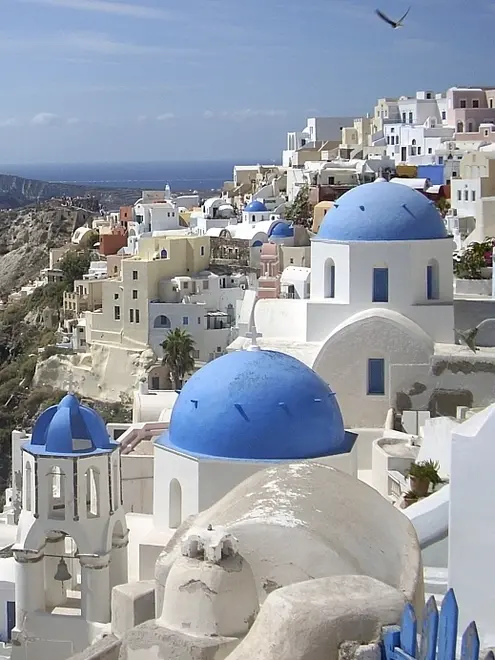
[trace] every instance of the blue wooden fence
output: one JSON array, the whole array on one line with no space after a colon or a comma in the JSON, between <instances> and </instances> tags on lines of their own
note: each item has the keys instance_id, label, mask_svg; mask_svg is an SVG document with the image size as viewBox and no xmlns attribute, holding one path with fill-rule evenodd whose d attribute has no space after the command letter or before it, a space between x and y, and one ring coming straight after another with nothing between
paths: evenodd
<instances>
[{"instance_id":1,"label":"blue wooden fence","mask_svg":"<svg viewBox=\"0 0 495 660\"><path fill-rule=\"evenodd\" d=\"M445 596L439 614L434 596L428 600L423 613L421 630L418 635L418 626L414 610L411 604L406 605L403 612L400 626L393 626L388 628L383 640L383 660L455 660L456 656L458 631L458 607L453 589L450 589ZM476 625L474 621L468 625L462 636L461 649L460 655L461 660L479 660L480 642ZM485 656L484 660L495 660L494 654L490 651Z\"/></svg>"}]
</instances>

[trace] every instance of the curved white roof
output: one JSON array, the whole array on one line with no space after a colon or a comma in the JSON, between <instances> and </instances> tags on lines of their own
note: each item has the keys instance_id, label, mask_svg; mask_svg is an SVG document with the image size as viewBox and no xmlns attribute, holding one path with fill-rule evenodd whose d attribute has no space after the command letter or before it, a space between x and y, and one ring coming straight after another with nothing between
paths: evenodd
<instances>
[{"instance_id":1,"label":"curved white roof","mask_svg":"<svg viewBox=\"0 0 495 660\"><path fill-rule=\"evenodd\" d=\"M306 267L287 266L283 271L281 275L281 283L303 282L307 282L309 280L311 273L311 269Z\"/></svg>"},{"instance_id":2,"label":"curved white roof","mask_svg":"<svg viewBox=\"0 0 495 660\"><path fill-rule=\"evenodd\" d=\"M206 236L219 237L220 233L225 229L222 227L210 227L206 232Z\"/></svg>"}]
</instances>

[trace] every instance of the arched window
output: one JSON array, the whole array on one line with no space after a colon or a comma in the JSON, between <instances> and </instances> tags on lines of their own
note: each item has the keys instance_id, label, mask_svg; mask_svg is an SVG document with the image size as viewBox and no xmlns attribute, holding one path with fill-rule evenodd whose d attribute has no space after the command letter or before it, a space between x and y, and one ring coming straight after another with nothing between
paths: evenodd
<instances>
[{"instance_id":1,"label":"arched window","mask_svg":"<svg viewBox=\"0 0 495 660\"><path fill-rule=\"evenodd\" d=\"M24 492L25 494L24 507L26 511L32 511L32 470L31 463L27 462L25 470L25 488Z\"/></svg>"},{"instance_id":2,"label":"arched window","mask_svg":"<svg viewBox=\"0 0 495 660\"><path fill-rule=\"evenodd\" d=\"M411 143L413 146L416 145L416 140L414 139L413 138Z\"/></svg>"},{"instance_id":3,"label":"arched window","mask_svg":"<svg viewBox=\"0 0 495 660\"><path fill-rule=\"evenodd\" d=\"M474 132L474 126L472 121L469 121L467 127L467 132Z\"/></svg>"},{"instance_id":4,"label":"arched window","mask_svg":"<svg viewBox=\"0 0 495 660\"><path fill-rule=\"evenodd\" d=\"M179 481L176 479L172 479L169 488L169 527L173 529L178 528L182 521L182 490Z\"/></svg>"},{"instance_id":5,"label":"arched window","mask_svg":"<svg viewBox=\"0 0 495 660\"><path fill-rule=\"evenodd\" d=\"M429 261L427 266L426 277L427 300L435 300L439 299L439 265L437 260L433 259Z\"/></svg>"},{"instance_id":6,"label":"arched window","mask_svg":"<svg viewBox=\"0 0 495 660\"><path fill-rule=\"evenodd\" d=\"M58 466L54 466L46 476L47 477L48 491L48 516L50 519L65 520L65 514L66 488L65 489L66 475Z\"/></svg>"},{"instance_id":7,"label":"arched window","mask_svg":"<svg viewBox=\"0 0 495 660\"><path fill-rule=\"evenodd\" d=\"M86 470L85 476L86 492L86 518L95 518L100 516L100 473L96 468L91 467Z\"/></svg>"},{"instance_id":8,"label":"arched window","mask_svg":"<svg viewBox=\"0 0 495 660\"><path fill-rule=\"evenodd\" d=\"M154 322L154 328L171 328L171 324L170 320L167 316L163 315L157 316Z\"/></svg>"},{"instance_id":9,"label":"arched window","mask_svg":"<svg viewBox=\"0 0 495 660\"><path fill-rule=\"evenodd\" d=\"M335 265L334 260L330 258L325 261L324 286L324 298L335 298Z\"/></svg>"},{"instance_id":10,"label":"arched window","mask_svg":"<svg viewBox=\"0 0 495 660\"><path fill-rule=\"evenodd\" d=\"M160 253L160 258L162 259L166 259L168 258L168 254L166 249L162 249Z\"/></svg>"},{"instance_id":11,"label":"arched window","mask_svg":"<svg viewBox=\"0 0 495 660\"><path fill-rule=\"evenodd\" d=\"M462 121L458 121L456 127L456 131L460 133L464 132L464 125Z\"/></svg>"}]
</instances>

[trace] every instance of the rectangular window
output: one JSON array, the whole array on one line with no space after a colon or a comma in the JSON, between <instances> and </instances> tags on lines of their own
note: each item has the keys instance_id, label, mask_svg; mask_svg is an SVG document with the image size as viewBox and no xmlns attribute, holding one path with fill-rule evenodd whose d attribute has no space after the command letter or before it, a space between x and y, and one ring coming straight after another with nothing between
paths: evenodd
<instances>
[{"instance_id":1,"label":"rectangular window","mask_svg":"<svg viewBox=\"0 0 495 660\"><path fill-rule=\"evenodd\" d=\"M160 389L159 385L160 385L159 377L155 376L154 375L151 379L152 382L151 387L152 390L158 390Z\"/></svg>"},{"instance_id":2,"label":"rectangular window","mask_svg":"<svg viewBox=\"0 0 495 660\"><path fill-rule=\"evenodd\" d=\"M114 295L114 300L118 300L119 299L119 295L120 294L116 293Z\"/></svg>"},{"instance_id":3,"label":"rectangular window","mask_svg":"<svg viewBox=\"0 0 495 660\"><path fill-rule=\"evenodd\" d=\"M131 309L129 311L129 319L132 324L134 321L134 311L135 310Z\"/></svg>"},{"instance_id":4,"label":"rectangular window","mask_svg":"<svg viewBox=\"0 0 495 660\"><path fill-rule=\"evenodd\" d=\"M442 111L441 115L442 119L442 120L446 120L446 111Z\"/></svg>"},{"instance_id":5,"label":"rectangular window","mask_svg":"<svg viewBox=\"0 0 495 660\"><path fill-rule=\"evenodd\" d=\"M372 358L368 360L368 395L385 395L385 361L381 358Z\"/></svg>"},{"instance_id":6,"label":"rectangular window","mask_svg":"<svg viewBox=\"0 0 495 660\"><path fill-rule=\"evenodd\" d=\"M203 246L201 246L200 251L200 255L203 256L204 256L205 252L205 247Z\"/></svg>"},{"instance_id":7,"label":"rectangular window","mask_svg":"<svg viewBox=\"0 0 495 660\"><path fill-rule=\"evenodd\" d=\"M203 288L204 290L208 290L209 288L209 284L208 280L204 280L203 283Z\"/></svg>"},{"instance_id":8,"label":"rectangular window","mask_svg":"<svg viewBox=\"0 0 495 660\"><path fill-rule=\"evenodd\" d=\"M406 123L406 114L404 111L402 114L402 123Z\"/></svg>"},{"instance_id":9,"label":"rectangular window","mask_svg":"<svg viewBox=\"0 0 495 660\"><path fill-rule=\"evenodd\" d=\"M373 268L373 302L388 302L388 268Z\"/></svg>"},{"instance_id":10,"label":"rectangular window","mask_svg":"<svg viewBox=\"0 0 495 660\"><path fill-rule=\"evenodd\" d=\"M389 146L390 142L390 136L387 136L386 140L387 138L387 143Z\"/></svg>"},{"instance_id":11,"label":"rectangular window","mask_svg":"<svg viewBox=\"0 0 495 660\"><path fill-rule=\"evenodd\" d=\"M432 148L428 148L428 154L432 154Z\"/></svg>"},{"instance_id":12,"label":"rectangular window","mask_svg":"<svg viewBox=\"0 0 495 660\"><path fill-rule=\"evenodd\" d=\"M132 279L134 280L138 280L138 271L134 270L132 274Z\"/></svg>"},{"instance_id":13,"label":"rectangular window","mask_svg":"<svg viewBox=\"0 0 495 660\"><path fill-rule=\"evenodd\" d=\"M433 293L433 286L434 284L433 279L434 275L433 266L428 264L427 269L427 299L431 301L434 297Z\"/></svg>"},{"instance_id":14,"label":"rectangular window","mask_svg":"<svg viewBox=\"0 0 495 660\"><path fill-rule=\"evenodd\" d=\"M195 359L199 359L200 355L199 350L195 349L193 351L193 358Z\"/></svg>"},{"instance_id":15,"label":"rectangular window","mask_svg":"<svg viewBox=\"0 0 495 660\"><path fill-rule=\"evenodd\" d=\"M421 155L421 147L418 147L417 150L418 155Z\"/></svg>"},{"instance_id":16,"label":"rectangular window","mask_svg":"<svg viewBox=\"0 0 495 660\"><path fill-rule=\"evenodd\" d=\"M470 191L466 190L464 192L464 200L467 201L468 201L469 197L469 192Z\"/></svg>"},{"instance_id":17,"label":"rectangular window","mask_svg":"<svg viewBox=\"0 0 495 660\"><path fill-rule=\"evenodd\" d=\"M476 201L476 192L473 190L471 193L471 201Z\"/></svg>"},{"instance_id":18,"label":"rectangular window","mask_svg":"<svg viewBox=\"0 0 495 660\"><path fill-rule=\"evenodd\" d=\"M329 297L331 298L335 298L335 266L333 263L330 267L330 293Z\"/></svg>"},{"instance_id":19,"label":"rectangular window","mask_svg":"<svg viewBox=\"0 0 495 660\"><path fill-rule=\"evenodd\" d=\"M473 99L472 102L472 107L475 108L479 108L479 100L477 99Z\"/></svg>"},{"instance_id":20,"label":"rectangular window","mask_svg":"<svg viewBox=\"0 0 495 660\"><path fill-rule=\"evenodd\" d=\"M138 290L133 290L132 293L132 297L134 300L138 298Z\"/></svg>"},{"instance_id":21,"label":"rectangular window","mask_svg":"<svg viewBox=\"0 0 495 660\"><path fill-rule=\"evenodd\" d=\"M183 317L182 321L183 323L183 325L188 325L189 321L188 317Z\"/></svg>"},{"instance_id":22,"label":"rectangular window","mask_svg":"<svg viewBox=\"0 0 495 660\"><path fill-rule=\"evenodd\" d=\"M460 108L462 109L467 107L467 101L465 99L461 99L460 102Z\"/></svg>"},{"instance_id":23,"label":"rectangular window","mask_svg":"<svg viewBox=\"0 0 495 660\"><path fill-rule=\"evenodd\" d=\"M120 320L120 306L114 306L114 320Z\"/></svg>"},{"instance_id":24,"label":"rectangular window","mask_svg":"<svg viewBox=\"0 0 495 660\"><path fill-rule=\"evenodd\" d=\"M136 323L139 323L140 321L140 313L139 309L136 309L135 312L135 319Z\"/></svg>"},{"instance_id":25,"label":"rectangular window","mask_svg":"<svg viewBox=\"0 0 495 660\"><path fill-rule=\"evenodd\" d=\"M438 164L441 165L444 163L444 159L443 156L439 156L438 160Z\"/></svg>"},{"instance_id":26,"label":"rectangular window","mask_svg":"<svg viewBox=\"0 0 495 660\"><path fill-rule=\"evenodd\" d=\"M458 201L461 201L462 199L462 192L463 191L459 190L457 192L457 197Z\"/></svg>"}]
</instances>

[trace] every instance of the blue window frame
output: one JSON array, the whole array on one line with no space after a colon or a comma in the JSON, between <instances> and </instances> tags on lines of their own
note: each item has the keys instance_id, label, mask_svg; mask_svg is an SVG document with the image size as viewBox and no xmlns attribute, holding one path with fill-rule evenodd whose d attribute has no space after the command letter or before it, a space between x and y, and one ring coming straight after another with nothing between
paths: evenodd
<instances>
[{"instance_id":1,"label":"blue window frame","mask_svg":"<svg viewBox=\"0 0 495 660\"><path fill-rule=\"evenodd\" d=\"M330 293L329 297L331 298L335 298L335 266L333 263L330 267Z\"/></svg>"},{"instance_id":2,"label":"blue window frame","mask_svg":"<svg viewBox=\"0 0 495 660\"><path fill-rule=\"evenodd\" d=\"M385 360L381 358L372 358L368 360L368 395L385 395Z\"/></svg>"},{"instance_id":3,"label":"blue window frame","mask_svg":"<svg viewBox=\"0 0 495 660\"><path fill-rule=\"evenodd\" d=\"M427 299L431 301L434 297L434 273L433 266L428 264L427 269Z\"/></svg>"},{"instance_id":4,"label":"blue window frame","mask_svg":"<svg viewBox=\"0 0 495 660\"><path fill-rule=\"evenodd\" d=\"M189 323L189 318L185 316L184 318L183 316L183 325L188 325Z\"/></svg>"},{"instance_id":5,"label":"blue window frame","mask_svg":"<svg viewBox=\"0 0 495 660\"><path fill-rule=\"evenodd\" d=\"M373 268L373 302L388 302L389 297L388 288L388 268Z\"/></svg>"}]
</instances>

